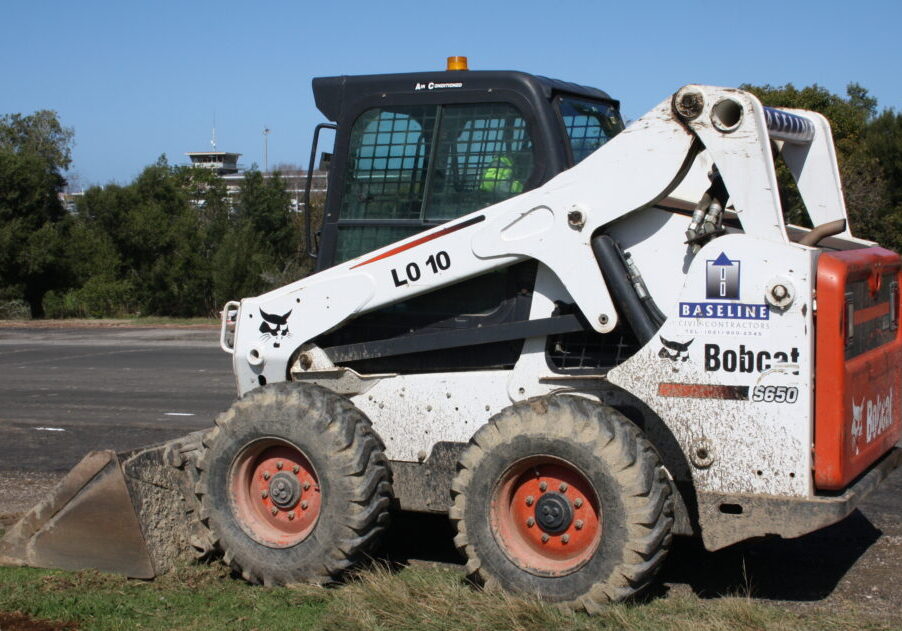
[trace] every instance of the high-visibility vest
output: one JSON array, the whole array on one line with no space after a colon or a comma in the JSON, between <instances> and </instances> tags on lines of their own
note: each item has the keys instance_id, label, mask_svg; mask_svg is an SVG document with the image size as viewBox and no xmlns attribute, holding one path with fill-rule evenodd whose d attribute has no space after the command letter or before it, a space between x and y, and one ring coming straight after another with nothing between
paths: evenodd
<instances>
[{"instance_id":1,"label":"high-visibility vest","mask_svg":"<svg viewBox=\"0 0 902 631\"><path fill-rule=\"evenodd\" d=\"M519 193L523 191L523 184L518 180L514 180L513 162L509 156L501 156L492 160L481 176L480 190L488 192L505 193Z\"/></svg>"}]
</instances>

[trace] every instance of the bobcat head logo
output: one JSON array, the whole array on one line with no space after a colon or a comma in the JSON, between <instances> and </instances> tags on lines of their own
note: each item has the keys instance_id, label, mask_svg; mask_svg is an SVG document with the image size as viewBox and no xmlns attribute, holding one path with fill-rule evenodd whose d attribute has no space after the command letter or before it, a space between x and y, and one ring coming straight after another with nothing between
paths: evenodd
<instances>
[{"instance_id":1,"label":"bobcat head logo","mask_svg":"<svg viewBox=\"0 0 902 631\"><path fill-rule=\"evenodd\" d=\"M289 329L287 321L292 312L291 310L283 315L276 315L267 313L260 309L260 314L264 321L261 324L259 330L262 334L261 339L265 340L274 339L273 348L279 348L281 341L285 338L290 337Z\"/></svg>"},{"instance_id":2,"label":"bobcat head logo","mask_svg":"<svg viewBox=\"0 0 902 631\"><path fill-rule=\"evenodd\" d=\"M671 341L659 336L663 346L659 351L658 356L663 359L667 359L673 362L672 367L673 372L678 372L681 364L689 360L688 349L693 342L694 338L684 343Z\"/></svg>"}]
</instances>

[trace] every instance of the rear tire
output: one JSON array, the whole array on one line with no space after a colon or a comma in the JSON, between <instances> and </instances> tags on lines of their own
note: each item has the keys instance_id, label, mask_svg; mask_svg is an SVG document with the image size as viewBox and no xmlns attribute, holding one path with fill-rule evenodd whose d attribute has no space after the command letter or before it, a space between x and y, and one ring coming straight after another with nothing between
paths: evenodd
<instances>
[{"instance_id":1,"label":"rear tire","mask_svg":"<svg viewBox=\"0 0 902 631\"><path fill-rule=\"evenodd\" d=\"M457 528L456 545L466 557L469 576L488 589L499 588L594 612L602 603L623 600L638 593L650 584L668 552L673 522L673 502L669 480L656 452L637 427L615 410L588 400L572 396L551 396L520 403L501 411L475 434L460 459L452 488L453 504L450 515Z\"/></svg>"},{"instance_id":2,"label":"rear tire","mask_svg":"<svg viewBox=\"0 0 902 631\"><path fill-rule=\"evenodd\" d=\"M334 580L367 554L387 525L391 490L389 469L382 445L366 416L347 399L316 385L284 383L260 388L248 394L216 419L216 427L204 437L205 452L198 464L200 471L197 492L202 504L202 517L212 532L226 562L250 582L277 585L303 582L324 583Z\"/></svg>"}]
</instances>

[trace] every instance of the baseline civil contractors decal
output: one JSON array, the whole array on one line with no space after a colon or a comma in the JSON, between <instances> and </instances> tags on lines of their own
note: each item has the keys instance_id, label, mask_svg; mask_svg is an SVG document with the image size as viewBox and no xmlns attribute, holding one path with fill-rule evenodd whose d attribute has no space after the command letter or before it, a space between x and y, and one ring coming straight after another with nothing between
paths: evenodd
<instances>
[{"instance_id":1,"label":"baseline civil contractors decal","mask_svg":"<svg viewBox=\"0 0 902 631\"><path fill-rule=\"evenodd\" d=\"M755 304L727 301L739 301L741 297L741 261L729 258L723 251L715 260L706 260L706 302L679 302L679 314L681 318L744 320L769 320L769 308L765 303Z\"/></svg>"}]
</instances>

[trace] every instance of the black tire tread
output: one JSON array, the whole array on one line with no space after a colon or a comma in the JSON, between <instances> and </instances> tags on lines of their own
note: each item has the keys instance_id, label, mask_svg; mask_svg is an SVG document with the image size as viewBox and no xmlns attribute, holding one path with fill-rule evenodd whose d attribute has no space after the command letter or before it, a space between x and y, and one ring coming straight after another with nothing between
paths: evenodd
<instances>
[{"instance_id":1,"label":"black tire tread","mask_svg":"<svg viewBox=\"0 0 902 631\"><path fill-rule=\"evenodd\" d=\"M597 612L603 603L620 601L634 596L650 584L663 561L671 543L674 507L668 476L654 448L635 425L618 413L595 402L575 396L549 396L518 403L502 411L476 432L459 459L458 470L452 484L453 504L449 513L458 530L453 542L467 560L466 568L471 579L489 589L499 588L498 580L482 564L479 553L468 537L465 519L468 489L474 470L491 450L523 433L540 433L568 439L593 449L597 457L607 462L625 492L624 504L627 514L628 539L624 548L624 558L607 580L593 584L587 593L563 605L586 610L590 613Z\"/></svg>"},{"instance_id":2,"label":"black tire tread","mask_svg":"<svg viewBox=\"0 0 902 631\"><path fill-rule=\"evenodd\" d=\"M307 384L281 383L254 390L216 418L214 427L203 437L204 453L197 461L198 481L195 490L201 505L201 520L212 531L225 562L250 583L274 585L304 582L323 584L335 581L346 571L366 558L388 525L392 488L388 461L384 455L382 442L375 433L368 418L347 399L324 388ZM210 460L230 439L240 423L259 423L273 416L296 414L300 411L315 422L316 428L332 446L332 457L342 472L350 501L339 521L330 528L331 538L321 561L311 563L319 569L300 575L288 568L276 571L258 564L245 552L241 554L241 543L230 541L226 533L220 533L209 518L215 509L208 491Z\"/></svg>"}]
</instances>

